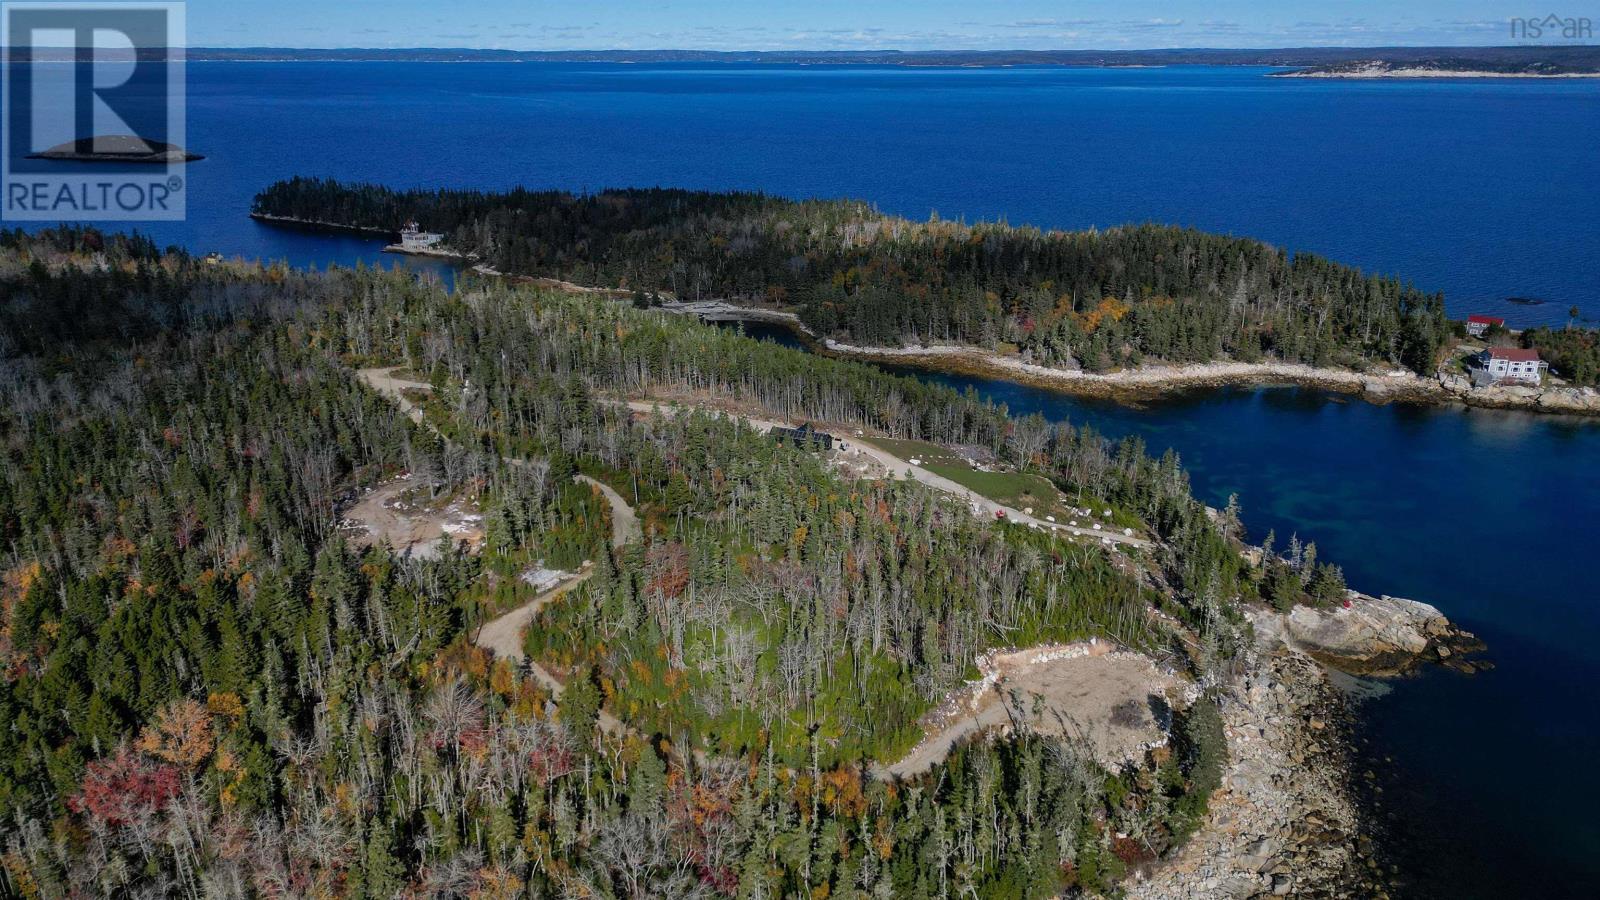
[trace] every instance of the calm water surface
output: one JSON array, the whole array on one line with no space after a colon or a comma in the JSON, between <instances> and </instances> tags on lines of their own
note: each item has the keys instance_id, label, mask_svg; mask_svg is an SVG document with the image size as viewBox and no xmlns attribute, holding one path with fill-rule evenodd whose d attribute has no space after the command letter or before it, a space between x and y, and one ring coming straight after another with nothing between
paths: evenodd
<instances>
[{"instance_id":1,"label":"calm water surface","mask_svg":"<svg viewBox=\"0 0 1600 900\"><path fill-rule=\"evenodd\" d=\"M1075 228L1154 220L1256 237L1445 290L1451 312L1496 311L1517 324L1564 321L1571 304L1600 320L1600 85L1593 82L1353 82L1265 79L1263 69L995 70L517 64L191 63L189 147L209 158L190 167L190 220L149 227L161 241L309 266L381 260L449 276L441 265L380 256L377 242L282 232L247 220L250 197L267 182L298 173L380 181L399 186L552 187L664 186L757 189L791 196L861 196L892 212ZM1225 390L1129 410L991 380L925 376L1005 401L1016 412L1038 411L1179 450L1202 498L1216 505L1238 492L1252 533L1298 534L1344 565L1354 587L1428 600L1488 640L1497 670L1470 678L1434 671L1365 706L1370 760L1402 837L1402 866L1440 897L1593 896L1600 892L1600 783L1590 774L1600 743L1593 693L1599 685L1600 425L1507 412L1380 407L1295 389ZM1543 305L1508 305L1506 297L1543 299Z\"/></svg>"},{"instance_id":2,"label":"calm water surface","mask_svg":"<svg viewBox=\"0 0 1600 900\"><path fill-rule=\"evenodd\" d=\"M1399 817L1401 864L1418 885L1428 880L1436 897L1532 897L1531 884L1554 896L1595 896L1600 882L1600 830L1592 813L1600 802L1600 785L1585 775L1600 752L1593 693L1600 684L1600 596L1593 569L1600 543L1600 424L1492 410L1381 407L1295 388L1230 390L1166 402L1139 410L1076 402L1057 395L1002 382L940 377L955 387L971 386L1018 411L1089 422L1111 434L1140 434L1155 448L1176 447L1189 467L1198 496L1216 506L1238 492L1253 535L1297 533L1344 566L1351 584L1366 591L1425 599L1486 640L1498 669L1469 677L1440 670L1398 684L1392 694L1364 705L1371 740L1366 763L1380 775L1385 808Z\"/></svg>"},{"instance_id":3,"label":"calm water surface","mask_svg":"<svg viewBox=\"0 0 1600 900\"><path fill-rule=\"evenodd\" d=\"M1591 80L1374 82L1265 78L1266 69L1185 67L1158 69L942 69L886 67L545 64L211 63L189 64L189 146L209 158L190 167L191 216L180 226L155 226L161 236L210 249L316 265L351 257L351 249L274 232L242 219L253 194L269 181L299 173L378 181L398 186L599 188L654 185L864 198L893 213L1076 228L1156 220L1247 236L1413 280L1424 289L1445 291L1454 313L1491 310L1520 323L1563 321L1573 303L1600 320L1600 85ZM1536 306L1507 304L1508 296L1544 301Z\"/></svg>"},{"instance_id":4,"label":"calm water surface","mask_svg":"<svg viewBox=\"0 0 1600 900\"><path fill-rule=\"evenodd\" d=\"M892 370L1005 403L1013 413L1091 425L1110 436L1140 435L1155 451L1178 449L1199 497L1218 508L1237 492L1254 538L1276 529L1281 547L1292 533L1317 543L1321 556L1343 564L1352 587L1429 601L1488 642L1496 669L1468 677L1437 668L1393 684L1393 692L1360 705L1368 744L1359 748L1362 766L1377 777L1379 807L1411 896L1448 898L1593 897L1600 886L1600 829L1592 814L1600 802L1600 786L1584 774L1600 752L1594 696L1600 677L1600 594L1594 575L1600 535L1600 421L1492 410L1386 406L1300 388L1235 388L1187 394L1139 408L1077 398L1005 381L885 365ZM747 323L749 335L804 349L785 329Z\"/></svg>"}]
</instances>

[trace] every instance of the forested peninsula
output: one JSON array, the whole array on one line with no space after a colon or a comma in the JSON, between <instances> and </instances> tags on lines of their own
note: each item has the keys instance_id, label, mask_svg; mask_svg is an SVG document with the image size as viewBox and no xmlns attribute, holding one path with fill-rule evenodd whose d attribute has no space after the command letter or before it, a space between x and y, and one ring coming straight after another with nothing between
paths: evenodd
<instances>
[{"instance_id":1,"label":"forested peninsula","mask_svg":"<svg viewBox=\"0 0 1600 900\"><path fill-rule=\"evenodd\" d=\"M1260 888L1347 884L1362 873L1325 682L1291 646L1259 644L1286 623L1330 621L1346 593L1340 570L1297 538L1246 548L1235 507L1211 511L1193 497L1178 457L1029 416L865 366L779 349L679 316L469 277L452 294L400 271L304 272L162 252L143 238L69 229L0 235L0 721L0 891L19 895L310 894L331 896L1026 897L1110 894L1138 875L1143 897L1212 890L1223 875ZM853 457L783 443L696 404L713 402L883 440L965 447L1151 539L1127 549L985 517L922 484L854 468ZM1083 729L1027 724L1042 700L1015 700L1013 728L956 741L920 775L884 775L950 701L984 689L996 663L1022 652L1025 665L1126 665L1160 678L1161 690L1115 706L1095 726L1151 735L1110 756ZM401 552L360 516L377 496L381 524L456 516L429 552ZM485 625L526 610L510 656L484 646ZM1216 797L1255 832L1206 827ZM625 400L681 397L682 412L637 414ZM374 369L404 373L399 404L370 385Z\"/></svg>"},{"instance_id":2,"label":"forested peninsula","mask_svg":"<svg viewBox=\"0 0 1600 900\"><path fill-rule=\"evenodd\" d=\"M863 202L795 201L753 193L708 193L666 189L614 190L585 195L558 192L396 191L380 186L298 178L268 186L255 200L256 215L393 230L413 219L494 270L695 300L714 299L792 307L816 335L863 347L945 343L1018 350L1025 362L1100 372L1158 360L1179 365L1225 359L1251 363L1267 360L1342 367L1397 366L1428 374L1453 333L1440 296L1307 254L1290 254L1257 241L1151 224L1082 232L1048 232L998 223L916 222L879 213Z\"/></svg>"}]
</instances>

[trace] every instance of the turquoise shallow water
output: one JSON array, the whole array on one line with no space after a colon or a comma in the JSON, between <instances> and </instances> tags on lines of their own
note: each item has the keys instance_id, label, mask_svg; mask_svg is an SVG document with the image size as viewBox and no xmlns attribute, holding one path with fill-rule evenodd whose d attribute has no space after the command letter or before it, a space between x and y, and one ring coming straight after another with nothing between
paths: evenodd
<instances>
[{"instance_id":1,"label":"turquoise shallow water","mask_svg":"<svg viewBox=\"0 0 1600 900\"><path fill-rule=\"evenodd\" d=\"M1264 70L1191 68L1102 70L476 64L191 64L189 148L208 156L188 170L192 195L189 221L147 226L163 242L308 265L379 260L449 276L440 264L383 257L373 240L298 234L256 224L245 217L253 192L274 179L306 173L403 185L604 187L621 185L759 189L792 196L862 196L891 212L1074 227L1154 220L1258 237L1444 289L1452 312L1496 311L1517 324L1563 321L1571 304L1600 320L1600 85L1593 82L1354 82L1265 79ZM1434 602L1489 642L1497 670L1470 678L1433 671L1364 706L1368 749L1415 893L1443 897L1592 896L1600 892L1600 783L1586 773L1600 746L1592 692L1600 683L1600 423L1491 411L1378 407L1300 389L1229 390L1174 399L1140 409L1084 402L1004 382L929 376L998 398L1017 411L1090 422L1110 434L1142 433L1152 448L1177 447L1209 503L1239 492L1252 532L1298 533L1344 565L1354 586ZM1544 299L1542 306L1508 305L1510 296Z\"/></svg>"}]
</instances>

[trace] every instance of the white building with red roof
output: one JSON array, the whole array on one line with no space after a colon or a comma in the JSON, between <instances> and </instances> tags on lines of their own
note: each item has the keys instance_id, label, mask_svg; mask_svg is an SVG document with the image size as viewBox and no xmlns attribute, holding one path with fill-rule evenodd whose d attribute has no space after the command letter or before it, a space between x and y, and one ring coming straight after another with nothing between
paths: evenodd
<instances>
[{"instance_id":1,"label":"white building with red roof","mask_svg":"<svg viewBox=\"0 0 1600 900\"><path fill-rule=\"evenodd\" d=\"M1481 337L1492 326L1505 327L1505 322L1504 318L1478 314L1470 314L1466 321L1466 332L1473 337Z\"/></svg>"},{"instance_id":2,"label":"white building with red roof","mask_svg":"<svg viewBox=\"0 0 1600 900\"><path fill-rule=\"evenodd\" d=\"M1541 360L1537 351L1530 348L1491 347L1478 354L1475 360L1483 378L1475 379L1481 382L1494 383L1505 381L1539 384L1548 370L1548 364Z\"/></svg>"}]
</instances>

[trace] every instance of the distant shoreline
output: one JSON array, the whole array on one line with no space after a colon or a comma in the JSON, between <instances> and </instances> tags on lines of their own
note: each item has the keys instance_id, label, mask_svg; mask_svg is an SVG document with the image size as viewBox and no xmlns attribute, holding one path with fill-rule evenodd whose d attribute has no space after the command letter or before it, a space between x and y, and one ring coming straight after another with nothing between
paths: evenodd
<instances>
[{"instance_id":1,"label":"distant shoreline","mask_svg":"<svg viewBox=\"0 0 1600 900\"><path fill-rule=\"evenodd\" d=\"M985 49L836 50L818 49L780 50L604 49L529 50L453 47L332 47L310 48L257 46L173 48L173 55L189 62L236 61L329 61L626 63L631 64L681 63L983 67L1045 66L1095 68L1165 67L1182 65L1310 69L1350 68L1374 64L1397 68L1440 68L1497 72L1600 72L1600 46L1575 44L1458 47L1422 46L1237 48L1215 47L1182 47L1131 49ZM32 50L34 60L74 60L57 47Z\"/></svg>"},{"instance_id":2,"label":"distant shoreline","mask_svg":"<svg viewBox=\"0 0 1600 900\"><path fill-rule=\"evenodd\" d=\"M1600 78L1600 72L1562 72L1558 73L1500 72L1485 70L1457 70L1414 68L1338 71L1298 71L1271 73L1268 77L1279 78L1369 80L1393 79L1405 80L1464 78L1481 79L1585 79Z\"/></svg>"},{"instance_id":3,"label":"distant shoreline","mask_svg":"<svg viewBox=\"0 0 1600 900\"><path fill-rule=\"evenodd\" d=\"M643 66L694 63L720 65L819 67L823 66L886 67L909 69L1005 69L1038 68L1080 70L1152 70L1186 66L1226 68L1270 68L1282 70L1265 73L1264 77L1290 79L1357 80L1445 80L1450 79L1537 80L1600 79L1600 71L1542 73L1532 72L1499 72L1487 70L1447 70L1414 68L1372 71L1298 71L1282 64L1189 62L1165 63L1068 62L884 61L787 60L717 60L541 59L359 57L355 58L289 57L262 57L258 58L199 58L187 60L190 64L273 64L318 63L369 64L377 63L406 64L597 64Z\"/></svg>"},{"instance_id":4,"label":"distant shoreline","mask_svg":"<svg viewBox=\"0 0 1600 900\"><path fill-rule=\"evenodd\" d=\"M1078 395L1135 404L1186 391L1235 385L1296 385L1352 395L1377 405L1399 402L1444 406L1453 403L1484 408L1600 417L1600 390L1579 387L1502 385L1474 389L1462 378L1428 377L1401 370L1375 374L1282 361L1257 363L1221 361L1183 365L1157 364L1103 374L1036 364L978 347L952 344L915 347L882 347L850 345L813 334L792 310L747 306L721 300L687 301L666 298L657 308L670 314L691 315L706 321L757 321L789 328L816 352L848 359L907 364L936 371L989 377ZM620 299L623 292L533 276L508 275L481 263L469 268L480 275L512 280L560 291ZM391 231L251 212L258 221L317 231L393 235ZM444 249L413 252L394 243L384 249L389 252L467 260L461 253Z\"/></svg>"},{"instance_id":5,"label":"distant shoreline","mask_svg":"<svg viewBox=\"0 0 1600 900\"><path fill-rule=\"evenodd\" d=\"M792 312L711 301L666 303L660 308L670 313L694 315L708 321L756 321L790 328L817 352L846 359L904 364L935 371L993 378L1075 395L1138 404L1188 391L1229 386L1295 385L1355 396L1379 406L1397 402L1442 406L1454 403L1472 407L1600 417L1600 392L1591 388L1505 385L1478 389L1400 370L1375 374L1282 361L1257 363L1221 361L1183 365L1155 364L1114 372L1096 373L1028 363L1016 357L964 345L932 345L921 347L877 347L850 345L812 334Z\"/></svg>"}]
</instances>

